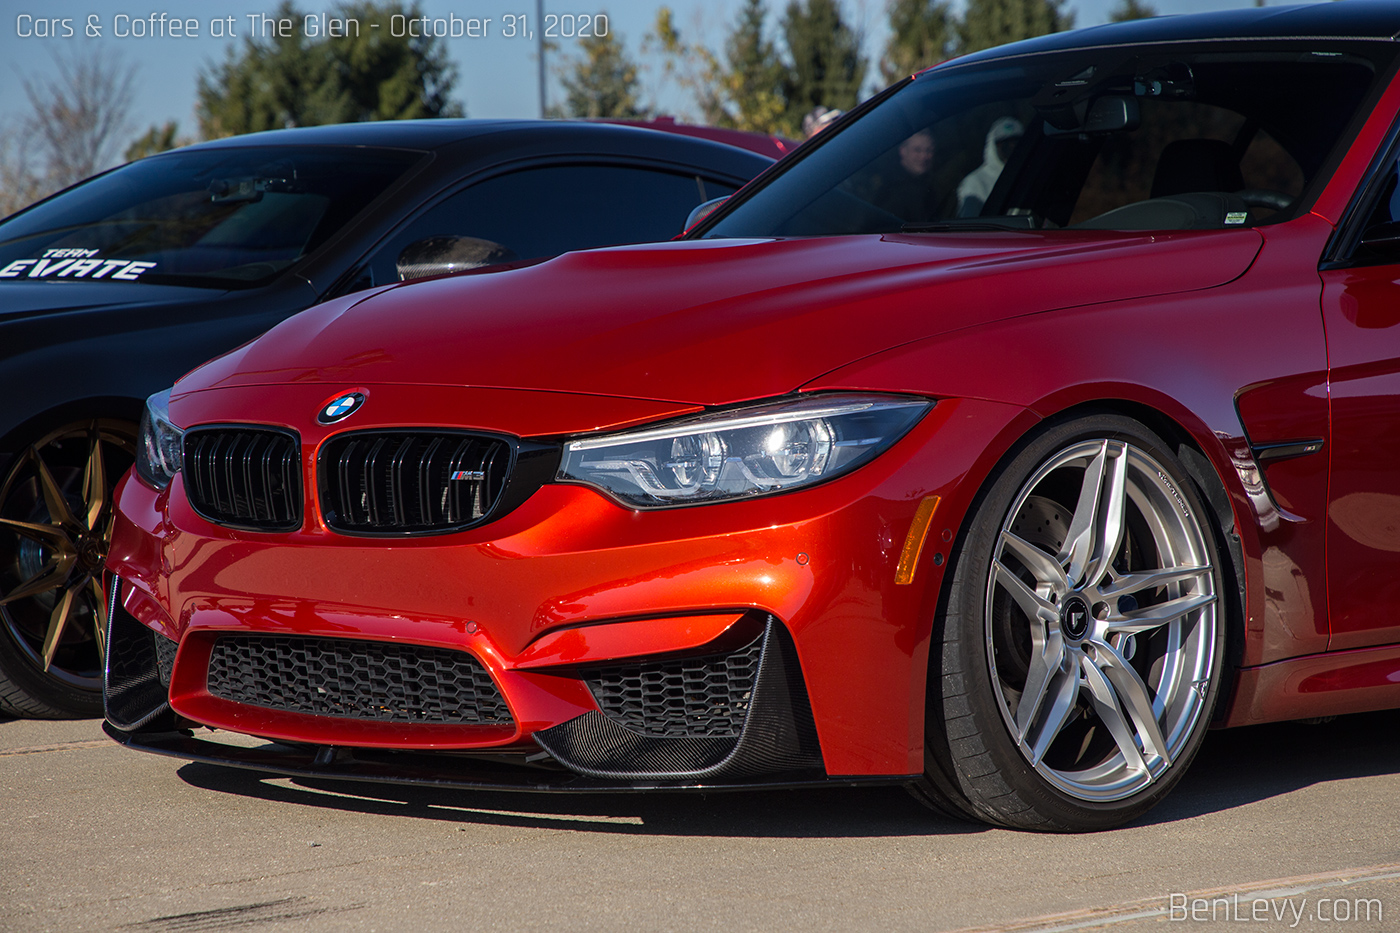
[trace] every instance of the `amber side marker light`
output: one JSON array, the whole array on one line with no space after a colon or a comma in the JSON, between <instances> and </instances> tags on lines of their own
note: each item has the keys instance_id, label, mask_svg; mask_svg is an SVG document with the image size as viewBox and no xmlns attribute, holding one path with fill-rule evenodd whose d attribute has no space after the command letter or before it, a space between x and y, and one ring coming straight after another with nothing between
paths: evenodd
<instances>
[{"instance_id":1,"label":"amber side marker light","mask_svg":"<svg viewBox=\"0 0 1400 933\"><path fill-rule=\"evenodd\" d=\"M934 494L924 498L919 504L904 544L895 575L895 584L907 585L912 583L924 543L931 523L941 498Z\"/></svg>"}]
</instances>

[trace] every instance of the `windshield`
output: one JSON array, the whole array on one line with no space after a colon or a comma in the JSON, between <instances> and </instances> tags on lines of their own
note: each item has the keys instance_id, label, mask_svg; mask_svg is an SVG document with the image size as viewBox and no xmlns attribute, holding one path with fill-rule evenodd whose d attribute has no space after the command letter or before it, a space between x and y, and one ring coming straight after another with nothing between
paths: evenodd
<instances>
[{"instance_id":1,"label":"windshield","mask_svg":"<svg viewBox=\"0 0 1400 933\"><path fill-rule=\"evenodd\" d=\"M1223 229L1269 223L1296 216L1342 146L1379 70L1368 46L1267 50L1258 43L1229 52L1220 45L1101 49L1028 56L935 69L910 82L734 206L699 235L706 237L792 236L1068 228L1123 230Z\"/></svg>"},{"instance_id":2,"label":"windshield","mask_svg":"<svg viewBox=\"0 0 1400 933\"><path fill-rule=\"evenodd\" d=\"M263 284L318 246L349 221L423 155L419 152L343 147L253 147L173 152L133 163L81 185L0 224L0 283L20 281L135 281L228 288Z\"/></svg>"}]
</instances>

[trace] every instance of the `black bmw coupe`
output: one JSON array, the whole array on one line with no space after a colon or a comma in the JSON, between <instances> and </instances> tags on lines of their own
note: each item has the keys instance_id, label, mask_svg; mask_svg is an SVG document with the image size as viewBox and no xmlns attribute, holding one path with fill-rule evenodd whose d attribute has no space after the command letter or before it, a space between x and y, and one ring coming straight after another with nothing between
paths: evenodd
<instances>
[{"instance_id":1,"label":"black bmw coupe","mask_svg":"<svg viewBox=\"0 0 1400 933\"><path fill-rule=\"evenodd\" d=\"M0 222L0 714L45 717L100 715L105 618L101 573L110 536L112 487L132 461L144 399L199 363L255 337L285 317L328 298L417 277L518 266L576 249L667 239L678 233L697 204L730 194L773 162L763 154L675 132L586 123L440 120L291 129L200 144L135 162L77 185Z\"/></svg>"}]
</instances>

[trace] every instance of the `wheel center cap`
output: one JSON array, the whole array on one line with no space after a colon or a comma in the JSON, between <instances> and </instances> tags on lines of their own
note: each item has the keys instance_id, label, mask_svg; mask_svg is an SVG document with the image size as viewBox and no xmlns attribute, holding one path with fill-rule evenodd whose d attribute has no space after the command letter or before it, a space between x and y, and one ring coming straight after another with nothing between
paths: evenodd
<instances>
[{"instance_id":1,"label":"wheel center cap","mask_svg":"<svg viewBox=\"0 0 1400 933\"><path fill-rule=\"evenodd\" d=\"M1091 616L1089 606L1085 600L1077 596L1072 596L1065 600L1061 610L1061 627L1063 632L1068 638L1076 640L1084 637L1089 629Z\"/></svg>"},{"instance_id":2,"label":"wheel center cap","mask_svg":"<svg viewBox=\"0 0 1400 933\"><path fill-rule=\"evenodd\" d=\"M89 539L81 543L79 550L79 559L84 568L89 570L100 568L105 560L105 549L100 541Z\"/></svg>"}]
</instances>

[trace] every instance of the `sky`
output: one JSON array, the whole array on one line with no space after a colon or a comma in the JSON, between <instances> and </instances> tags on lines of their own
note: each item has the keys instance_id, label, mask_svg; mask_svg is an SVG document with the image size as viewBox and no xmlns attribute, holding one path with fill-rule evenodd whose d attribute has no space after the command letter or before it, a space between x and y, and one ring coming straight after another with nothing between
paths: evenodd
<instances>
[{"instance_id":1,"label":"sky","mask_svg":"<svg viewBox=\"0 0 1400 933\"><path fill-rule=\"evenodd\" d=\"M185 135L193 135L196 80L199 72L234 49L276 9L277 0L0 0L0 121L8 123L24 111L23 81L27 77L43 78L56 74L55 56L86 56L101 51L136 67L136 91L130 119L133 136L149 126L176 119ZM506 37L511 23L536 30L535 0L422 0L421 6L436 28L452 31L455 16L460 37L445 37L449 54L460 72L454 95L472 117L538 117L536 43L522 36ZM594 21L601 14L641 64L652 108L684 118L695 116L685 90L665 78L658 59L642 55L640 46L663 0L545 0L543 8L567 26L570 13ZM740 7L740 0L664 0L673 10L684 39L718 46ZM866 53L876 62L887 35L884 0L845 0L846 13L865 36ZM1154 0L1160 14L1185 13L1252 5L1252 0ZM1115 0L1068 0L1079 27L1104 23ZM335 5L334 0L297 0L298 11L324 18ZM162 12L166 22L195 20L198 36L173 35L169 25L157 36ZM573 50L577 39L559 38L560 50L549 57L551 69ZM471 19L483 20L480 36L468 35ZM557 78L550 75L550 100L559 100ZM769 9L780 10L783 0L771 0Z\"/></svg>"}]
</instances>

